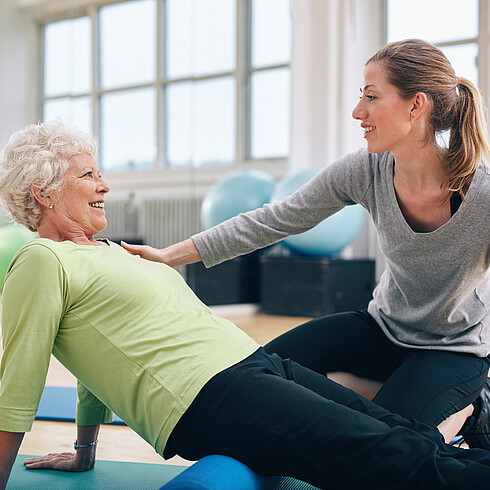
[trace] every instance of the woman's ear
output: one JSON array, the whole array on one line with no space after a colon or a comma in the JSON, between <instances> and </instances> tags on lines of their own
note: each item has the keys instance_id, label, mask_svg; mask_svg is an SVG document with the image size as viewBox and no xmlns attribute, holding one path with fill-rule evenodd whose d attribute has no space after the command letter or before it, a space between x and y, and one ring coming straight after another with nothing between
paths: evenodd
<instances>
[{"instance_id":1,"label":"woman's ear","mask_svg":"<svg viewBox=\"0 0 490 490\"><path fill-rule=\"evenodd\" d=\"M49 208L51 204L51 197L49 196L45 196L43 190L35 184L31 184L31 192L34 197L41 206L47 207Z\"/></svg>"},{"instance_id":2,"label":"woman's ear","mask_svg":"<svg viewBox=\"0 0 490 490\"><path fill-rule=\"evenodd\" d=\"M429 102L427 95L423 92L418 92L412 99L412 104L411 108L410 115L412 121L416 120L419 117L425 112L428 106Z\"/></svg>"}]
</instances>

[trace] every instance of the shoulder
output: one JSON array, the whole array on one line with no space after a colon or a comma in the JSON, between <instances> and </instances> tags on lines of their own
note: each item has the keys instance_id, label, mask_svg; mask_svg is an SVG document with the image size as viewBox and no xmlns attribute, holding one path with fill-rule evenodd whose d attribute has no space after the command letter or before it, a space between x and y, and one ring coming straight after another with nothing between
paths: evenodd
<instances>
[{"instance_id":1,"label":"shoulder","mask_svg":"<svg viewBox=\"0 0 490 490\"><path fill-rule=\"evenodd\" d=\"M485 162L479 166L477 172L481 172L482 174L482 178L484 182L487 187L490 186L490 163Z\"/></svg>"},{"instance_id":2,"label":"shoulder","mask_svg":"<svg viewBox=\"0 0 490 490\"><path fill-rule=\"evenodd\" d=\"M487 203L490 201L490 166L484 163L480 165L477 169L468 193L467 195L469 199L475 197L477 201Z\"/></svg>"},{"instance_id":3,"label":"shoulder","mask_svg":"<svg viewBox=\"0 0 490 490\"><path fill-rule=\"evenodd\" d=\"M319 177L325 187L345 189L349 195L356 198L357 202L363 202L369 190L374 188L376 182L384 181L389 173L390 165L392 165L393 157L390 152L378 153L370 153L365 149L362 149L348 154L329 165L322 171Z\"/></svg>"},{"instance_id":4,"label":"shoulder","mask_svg":"<svg viewBox=\"0 0 490 490\"><path fill-rule=\"evenodd\" d=\"M51 260L56 259L58 254L56 248L56 242L43 238L36 238L23 246L16 255L15 259L20 259L20 258L32 260Z\"/></svg>"},{"instance_id":5,"label":"shoulder","mask_svg":"<svg viewBox=\"0 0 490 490\"><path fill-rule=\"evenodd\" d=\"M15 256L10 265L7 272L7 277L11 275L17 270L22 271L23 274L52 273L58 269L62 268L59 254L54 246L55 242L47 239L38 238L29 242L20 249Z\"/></svg>"},{"instance_id":6,"label":"shoulder","mask_svg":"<svg viewBox=\"0 0 490 490\"><path fill-rule=\"evenodd\" d=\"M342 172L350 175L357 174L362 175L379 173L388 168L393 159L391 152L375 153L369 153L365 148L352 152L337 160L325 169L334 172Z\"/></svg>"}]
</instances>

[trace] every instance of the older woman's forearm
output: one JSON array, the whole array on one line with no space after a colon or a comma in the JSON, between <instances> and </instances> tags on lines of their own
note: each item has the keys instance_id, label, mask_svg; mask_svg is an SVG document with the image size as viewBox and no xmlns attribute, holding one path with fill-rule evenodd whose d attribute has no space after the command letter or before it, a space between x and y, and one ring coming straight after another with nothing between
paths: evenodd
<instances>
[{"instance_id":1,"label":"older woman's forearm","mask_svg":"<svg viewBox=\"0 0 490 490\"><path fill-rule=\"evenodd\" d=\"M83 471L94 468L97 442L100 425L93 425L91 426L77 426L77 434L76 447L77 445L75 460L75 465L78 470Z\"/></svg>"},{"instance_id":2,"label":"older woman's forearm","mask_svg":"<svg viewBox=\"0 0 490 490\"><path fill-rule=\"evenodd\" d=\"M0 490L5 489L11 470L13 464L15 460L24 435L24 433L19 433L0 431Z\"/></svg>"}]
</instances>

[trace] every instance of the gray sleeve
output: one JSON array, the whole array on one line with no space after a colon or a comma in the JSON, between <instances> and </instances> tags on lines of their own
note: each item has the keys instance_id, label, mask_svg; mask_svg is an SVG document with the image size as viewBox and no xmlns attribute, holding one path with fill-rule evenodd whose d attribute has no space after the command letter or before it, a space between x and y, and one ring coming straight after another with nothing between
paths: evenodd
<instances>
[{"instance_id":1,"label":"gray sleeve","mask_svg":"<svg viewBox=\"0 0 490 490\"><path fill-rule=\"evenodd\" d=\"M241 214L192 237L192 238L207 268L229 259L275 243L288 236L301 233L310 229L345 206L363 202L364 197L372 182L372 172L369 163L373 158L364 150L360 150L344 157L328 166L310 181L293 194L279 202L267 204L256 210Z\"/></svg>"}]
</instances>

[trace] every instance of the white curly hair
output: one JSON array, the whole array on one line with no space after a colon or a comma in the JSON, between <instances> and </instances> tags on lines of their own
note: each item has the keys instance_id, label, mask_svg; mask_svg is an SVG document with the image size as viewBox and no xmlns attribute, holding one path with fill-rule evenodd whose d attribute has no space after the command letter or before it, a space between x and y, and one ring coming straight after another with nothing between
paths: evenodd
<instances>
[{"instance_id":1,"label":"white curly hair","mask_svg":"<svg viewBox=\"0 0 490 490\"><path fill-rule=\"evenodd\" d=\"M35 184L47 196L61 189L65 172L70 165L69 159L73 156L85 152L94 156L97 150L97 146L94 138L76 128L59 121L54 121L48 123L32 124L21 130L15 132L0 154L0 203L10 214L15 222L22 224L32 231L37 231L41 218L41 207L31 192L31 186Z\"/></svg>"}]
</instances>

